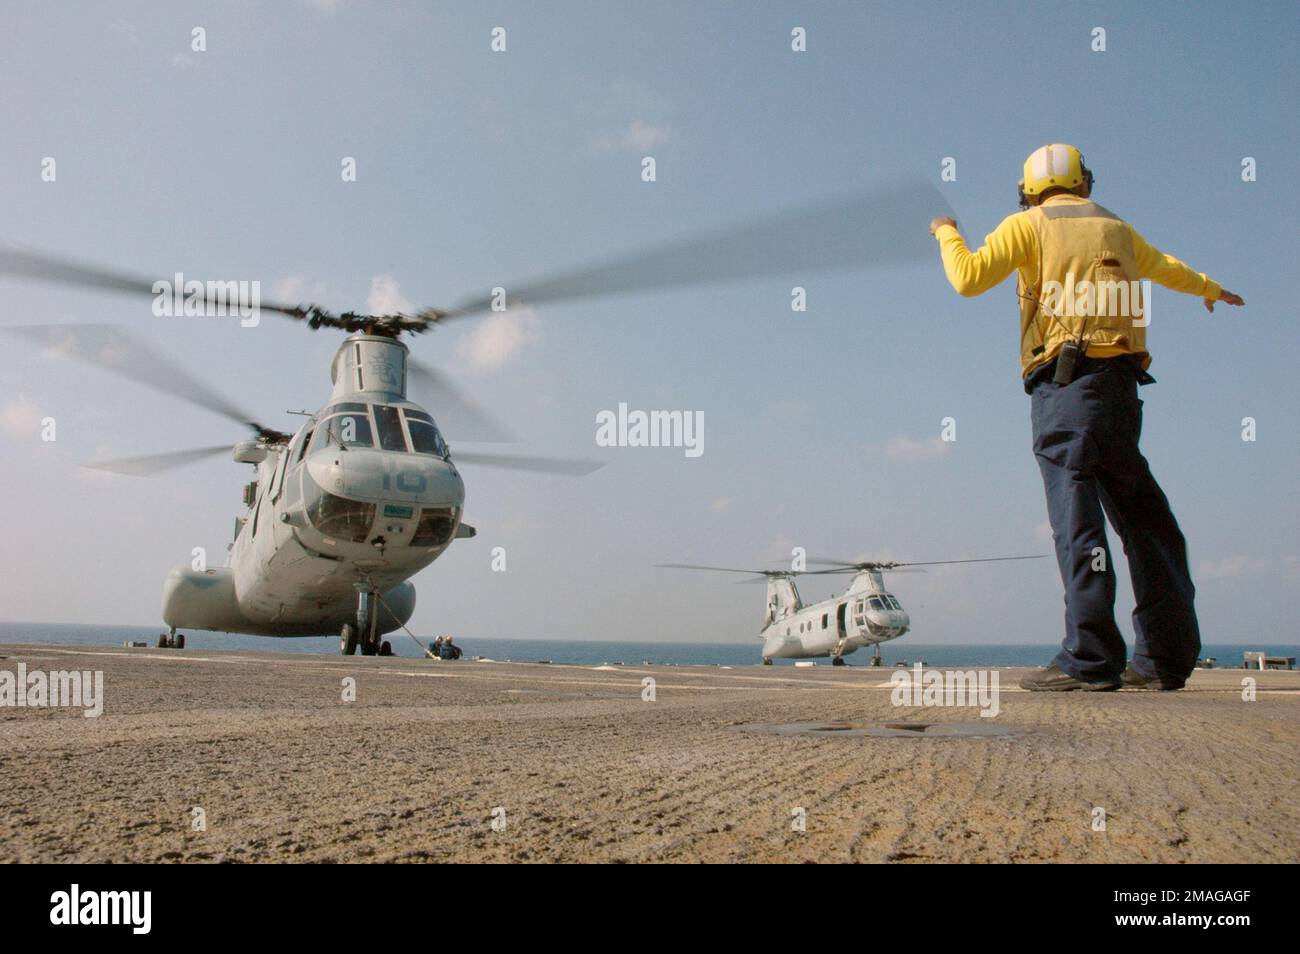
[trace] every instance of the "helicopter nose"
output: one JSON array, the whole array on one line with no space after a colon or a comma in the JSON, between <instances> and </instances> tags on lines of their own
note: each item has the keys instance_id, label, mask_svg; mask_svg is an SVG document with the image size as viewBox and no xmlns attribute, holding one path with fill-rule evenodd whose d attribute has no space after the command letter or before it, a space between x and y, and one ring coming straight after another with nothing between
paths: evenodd
<instances>
[{"instance_id":1,"label":"helicopter nose","mask_svg":"<svg viewBox=\"0 0 1300 954\"><path fill-rule=\"evenodd\" d=\"M889 609L891 610L872 610L867 615L868 627L872 635L894 637L901 635L909 628L910 620L906 611Z\"/></svg>"},{"instance_id":2,"label":"helicopter nose","mask_svg":"<svg viewBox=\"0 0 1300 954\"><path fill-rule=\"evenodd\" d=\"M415 504L459 507L464 501L464 483L455 466L449 461L430 456L402 455L395 460L393 455L378 453L358 453L354 451L346 460L345 475L345 493L364 498Z\"/></svg>"}]
</instances>

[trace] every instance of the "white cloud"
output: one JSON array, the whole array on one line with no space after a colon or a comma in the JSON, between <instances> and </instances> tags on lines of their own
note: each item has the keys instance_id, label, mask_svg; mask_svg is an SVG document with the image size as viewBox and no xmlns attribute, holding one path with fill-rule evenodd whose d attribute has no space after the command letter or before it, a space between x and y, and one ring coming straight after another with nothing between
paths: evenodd
<instances>
[{"instance_id":1,"label":"white cloud","mask_svg":"<svg viewBox=\"0 0 1300 954\"><path fill-rule=\"evenodd\" d=\"M1215 561L1203 561L1198 568L1198 578L1203 579L1226 579L1258 574L1267 571L1271 565L1268 560L1253 558L1242 555L1234 555Z\"/></svg>"},{"instance_id":2,"label":"white cloud","mask_svg":"<svg viewBox=\"0 0 1300 954\"><path fill-rule=\"evenodd\" d=\"M9 436L18 439L28 439L34 437L40 432L42 416L36 404L21 393L0 407L0 431Z\"/></svg>"},{"instance_id":3,"label":"white cloud","mask_svg":"<svg viewBox=\"0 0 1300 954\"><path fill-rule=\"evenodd\" d=\"M415 310L414 306L402 293L394 277L390 273L373 276L366 304L367 313L373 315L390 315L396 313L412 314Z\"/></svg>"},{"instance_id":4,"label":"white cloud","mask_svg":"<svg viewBox=\"0 0 1300 954\"><path fill-rule=\"evenodd\" d=\"M900 435L891 440L885 447L883 453L886 458L893 461L914 462L933 459L945 456L951 450L951 443L936 437L920 440Z\"/></svg>"},{"instance_id":5,"label":"white cloud","mask_svg":"<svg viewBox=\"0 0 1300 954\"><path fill-rule=\"evenodd\" d=\"M673 138L674 132L669 125L655 125L636 118L622 133L612 134L599 134L592 139L592 148L599 152L626 151L642 152L666 142Z\"/></svg>"},{"instance_id":6,"label":"white cloud","mask_svg":"<svg viewBox=\"0 0 1300 954\"><path fill-rule=\"evenodd\" d=\"M486 371L496 370L516 358L525 346L537 340L539 333L539 321L532 307L521 307L475 319L475 326L464 334L457 343L456 352L473 370Z\"/></svg>"}]
</instances>

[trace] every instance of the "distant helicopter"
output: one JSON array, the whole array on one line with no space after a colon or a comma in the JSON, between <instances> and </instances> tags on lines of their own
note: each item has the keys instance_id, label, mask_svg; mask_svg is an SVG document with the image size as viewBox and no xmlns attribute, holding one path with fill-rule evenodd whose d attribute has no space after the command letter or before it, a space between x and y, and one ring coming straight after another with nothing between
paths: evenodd
<instances>
[{"instance_id":1,"label":"distant helicopter","mask_svg":"<svg viewBox=\"0 0 1300 954\"><path fill-rule=\"evenodd\" d=\"M810 564L832 567L824 570L749 570L687 564L659 564L664 568L701 570L753 574L753 578L738 583L767 583L767 610L759 638L763 639L762 664L771 666L773 658L795 658L830 657L834 666L846 665L843 657L865 646L874 647L873 666L881 665L880 644L903 636L910 628L910 617L896 597L885 588L883 572L923 572L912 568L936 565L1042 559L1042 555L923 562L808 560ZM854 574L852 582L844 594L804 606L793 579L798 575Z\"/></svg>"},{"instance_id":2,"label":"distant helicopter","mask_svg":"<svg viewBox=\"0 0 1300 954\"><path fill-rule=\"evenodd\" d=\"M408 580L442 554L453 541L476 535L463 520L465 489L457 464L480 464L575 476L591 473L599 462L477 452L452 454L433 415L407 397L410 382L433 394L441 423L469 441L505 440L505 430L461 397L441 375L411 359L400 335L424 333L450 319L503 309L505 286L449 309L383 315L335 314L316 306L259 302L259 310L350 333L332 360L330 400L293 434L265 426L117 325L45 324L3 328L250 427L254 436L233 445L234 460L255 466L255 479L243 490L247 514L237 519L229 566L172 569L164 585L162 616L169 629L159 646L184 647L183 628L282 637L339 634L342 654L391 654L391 645L381 637L405 625L415 610L415 588ZM869 194L794 210L689 240L508 287L511 303L539 304L719 281L924 260L933 255L932 242L915 223L948 205L932 184L916 180ZM0 245L0 275L156 297L162 283L25 249ZM229 444L88 465L120 473L146 476L230 450ZM226 314L219 283L185 283L185 302Z\"/></svg>"}]
</instances>

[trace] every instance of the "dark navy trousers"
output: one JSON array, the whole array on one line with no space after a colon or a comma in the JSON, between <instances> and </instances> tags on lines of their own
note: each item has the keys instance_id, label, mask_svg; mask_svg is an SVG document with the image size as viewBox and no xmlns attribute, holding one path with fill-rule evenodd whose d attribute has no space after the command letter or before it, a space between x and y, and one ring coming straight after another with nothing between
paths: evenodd
<instances>
[{"instance_id":1,"label":"dark navy trousers","mask_svg":"<svg viewBox=\"0 0 1300 954\"><path fill-rule=\"evenodd\" d=\"M1128 560L1135 597L1133 667L1141 674L1180 682L1192 673L1201 647L1184 537L1138 446L1143 402L1137 397L1140 369L1126 358L1081 360L1077 378L1066 386L1051 381L1054 362L1025 381L1032 400L1033 449L1043 477L1056 554L1065 591L1065 639L1053 664L1075 678L1096 679L1117 677L1125 667L1126 647L1113 616L1116 582L1105 526L1107 517L1121 539Z\"/></svg>"}]
</instances>

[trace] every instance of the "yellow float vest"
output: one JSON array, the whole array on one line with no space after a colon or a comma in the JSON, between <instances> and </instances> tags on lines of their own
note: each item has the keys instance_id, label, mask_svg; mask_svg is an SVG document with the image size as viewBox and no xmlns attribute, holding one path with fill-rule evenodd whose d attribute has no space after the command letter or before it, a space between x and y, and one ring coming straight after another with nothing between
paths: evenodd
<instances>
[{"instance_id":1,"label":"yellow float vest","mask_svg":"<svg viewBox=\"0 0 1300 954\"><path fill-rule=\"evenodd\" d=\"M1107 358L1125 354L1137 355L1144 370L1151 362L1145 343L1146 312L1130 227L1114 214L1092 202L1036 206L1026 211L1037 233L1039 249L1038 282L1032 287L1026 285L1023 276L1017 277L1020 306L1020 341L1022 376L1054 359L1063 342L1083 335L1088 341L1088 357Z\"/></svg>"}]
</instances>

